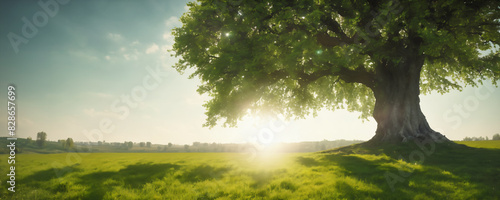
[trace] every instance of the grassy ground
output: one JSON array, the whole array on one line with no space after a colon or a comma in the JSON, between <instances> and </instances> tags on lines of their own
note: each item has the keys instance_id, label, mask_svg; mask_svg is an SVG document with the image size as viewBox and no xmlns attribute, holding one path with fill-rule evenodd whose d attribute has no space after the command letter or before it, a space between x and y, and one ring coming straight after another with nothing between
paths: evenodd
<instances>
[{"instance_id":1,"label":"grassy ground","mask_svg":"<svg viewBox=\"0 0 500 200\"><path fill-rule=\"evenodd\" d=\"M471 147L480 148L490 148L494 149L496 148L500 148L500 140L489 140L485 141L456 141L456 143L461 144L463 144Z\"/></svg>"},{"instance_id":2,"label":"grassy ground","mask_svg":"<svg viewBox=\"0 0 500 200\"><path fill-rule=\"evenodd\" d=\"M15 195L7 191L6 176L1 176L0 199L499 199L500 192L500 142L486 145L494 148L473 148L462 145L435 144L434 148L428 144L421 148L415 144L404 146L385 146L384 149L355 146L327 153L300 153L280 154L264 153L252 159L247 154L227 153L103 153L83 154L75 153L53 154L21 154L16 157L16 190ZM1 173L7 173L7 154L0 157ZM482 145L472 143L466 145Z\"/></svg>"}]
</instances>

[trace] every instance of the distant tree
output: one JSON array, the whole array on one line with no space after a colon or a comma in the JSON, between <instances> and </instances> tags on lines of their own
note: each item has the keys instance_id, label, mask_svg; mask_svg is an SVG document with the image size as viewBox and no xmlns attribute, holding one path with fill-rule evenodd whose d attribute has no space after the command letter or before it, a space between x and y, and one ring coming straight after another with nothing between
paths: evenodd
<instances>
[{"instance_id":1,"label":"distant tree","mask_svg":"<svg viewBox=\"0 0 500 200\"><path fill-rule=\"evenodd\" d=\"M145 142L140 142L139 145L141 147L145 147L146 142L145 144Z\"/></svg>"},{"instance_id":2,"label":"distant tree","mask_svg":"<svg viewBox=\"0 0 500 200\"><path fill-rule=\"evenodd\" d=\"M486 137L479 136L481 137L466 137L462 140L465 141L481 141L488 140L488 137L484 138Z\"/></svg>"},{"instance_id":3,"label":"distant tree","mask_svg":"<svg viewBox=\"0 0 500 200\"><path fill-rule=\"evenodd\" d=\"M498 133L494 135L493 134L492 140L500 140L500 134Z\"/></svg>"},{"instance_id":4,"label":"distant tree","mask_svg":"<svg viewBox=\"0 0 500 200\"><path fill-rule=\"evenodd\" d=\"M151 142L147 142L146 145L148 148L151 148L152 143Z\"/></svg>"},{"instance_id":5,"label":"distant tree","mask_svg":"<svg viewBox=\"0 0 500 200\"><path fill-rule=\"evenodd\" d=\"M212 97L205 104L207 118L204 126L212 127L221 122L229 126L235 126L246 114L257 113L283 114L288 117L305 117L322 109L335 110L341 108L361 112L361 118L373 117L378 125L372 143L401 143L413 140L449 140L430 127L420 107L419 94L428 94L434 90L441 94L468 85L477 86L489 78L496 86L500 76L500 51L494 50L500 43L500 0L472 1L435 1L424 0L402 1L395 0L315 1L200 0L196 3L188 3L189 9L179 20L184 24L173 30L175 41L172 52L181 59L173 67L180 72L193 72L190 76L200 78L198 92Z\"/></svg>"},{"instance_id":6,"label":"distant tree","mask_svg":"<svg viewBox=\"0 0 500 200\"><path fill-rule=\"evenodd\" d=\"M211 145L212 150L216 152L217 150L218 152L218 147L217 143L213 142Z\"/></svg>"},{"instance_id":7,"label":"distant tree","mask_svg":"<svg viewBox=\"0 0 500 200\"><path fill-rule=\"evenodd\" d=\"M58 140L58 143L64 148L66 148L66 140L60 139L62 140Z\"/></svg>"},{"instance_id":8,"label":"distant tree","mask_svg":"<svg viewBox=\"0 0 500 200\"><path fill-rule=\"evenodd\" d=\"M326 148L326 146L324 142L318 142L318 145L319 149L317 150L325 150Z\"/></svg>"},{"instance_id":9,"label":"distant tree","mask_svg":"<svg viewBox=\"0 0 500 200\"><path fill-rule=\"evenodd\" d=\"M66 143L66 149L70 149L74 148L74 142L72 138L67 138Z\"/></svg>"},{"instance_id":10,"label":"distant tree","mask_svg":"<svg viewBox=\"0 0 500 200\"><path fill-rule=\"evenodd\" d=\"M37 138L36 142L39 147L41 147L45 146L47 135L46 133L42 131L43 132L38 132L37 134Z\"/></svg>"},{"instance_id":11,"label":"distant tree","mask_svg":"<svg viewBox=\"0 0 500 200\"><path fill-rule=\"evenodd\" d=\"M172 143L168 143L168 146L169 148L173 146L173 144Z\"/></svg>"},{"instance_id":12,"label":"distant tree","mask_svg":"<svg viewBox=\"0 0 500 200\"><path fill-rule=\"evenodd\" d=\"M123 148L124 147L127 149L129 149L133 147L133 142L129 141L125 141L123 144Z\"/></svg>"},{"instance_id":13,"label":"distant tree","mask_svg":"<svg viewBox=\"0 0 500 200\"><path fill-rule=\"evenodd\" d=\"M185 151L189 151L189 145L185 144L184 147Z\"/></svg>"},{"instance_id":14,"label":"distant tree","mask_svg":"<svg viewBox=\"0 0 500 200\"><path fill-rule=\"evenodd\" d=\"M27 137L27 144L31 144L32 142L32 138L31 137Z\"/></svg>"},{"instance_id":15,"label":"distant tree","mask_svg":"<svg viewBox=\"0 0 500 200\"><path fill-rule=\"evenodd\" d=\"M98 141L98 146L100 146L104 143L102 141Z\"/></svg>"}]
</instances>

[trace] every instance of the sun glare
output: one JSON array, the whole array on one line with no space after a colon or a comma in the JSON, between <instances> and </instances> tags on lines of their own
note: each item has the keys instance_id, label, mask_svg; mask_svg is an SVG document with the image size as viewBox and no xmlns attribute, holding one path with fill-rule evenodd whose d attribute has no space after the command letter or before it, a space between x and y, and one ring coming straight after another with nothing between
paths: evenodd
<instances>
[{"instance_id":1,"label":"sun glare","mask_svg":"<svg viewBox=\"0 0 500 200\"><path fill-rule=\"evenodd\" d=\"M253 114L249 111L248 111L246 116L242 119L240 127L248 145L247 148L248 159L260 162L266 162L273 163L277 162L276 156L282 152L286 151L282 142L280 135L285 133L286 122L280 118L275 118L267 116L261 116Z\"/></svg>"}]
</instances>

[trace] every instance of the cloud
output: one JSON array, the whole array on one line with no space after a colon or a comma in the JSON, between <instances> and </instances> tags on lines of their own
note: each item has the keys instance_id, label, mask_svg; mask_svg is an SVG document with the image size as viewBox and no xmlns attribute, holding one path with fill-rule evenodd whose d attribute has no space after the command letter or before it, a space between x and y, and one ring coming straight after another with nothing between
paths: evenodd
<instances>
[{"instance_id":1,"label":"cloud","mask_svg":"<svg viewBox=\"0 0 500 200\"><path fill-rule=\"evenodd\" d=\"M157 44L153 43L151 46L146 49L146 54L149 54L157 52L159 50L159 46Z\"/></svg>"},{"instance_id":2,"label":"cloud","mask_svg":"<svg viewBox=\"0 0 500 200\"><path fill-rule=\"evenodd\" d=\"M89 51L77 50L69 50L68 53L69 54L74 57L77 57L82 59L91 60L98 60L98 57L92 54L94 54L94 53Z\"/></svg>"},{"instance_id":3,"label":"cloud","mask_svg":"<svg viewBox=\"0 0 500 200\"><path fill-rule=\"evenodd\" d=\"M113 96L113 95L105 93L99 92L85 92L87 93L83 93L83 95L88 96L95 98L100 98L105 99L112 98ZM110 56L105 56L108 57Z\"/></svg>"},{"instance_id":4,"label":"cloud","mask_svg":"<svg viewBox=\"0 0 500 200\"><path fill-rule=\"evenodd\" d=\"M168 18L165 23L166 26L169 27L176 27L182 25L178 18L174 16L173 16L169 18Z\"/></svg>"},{"instance_id":5,"label":"cloud","mask_svg":"<svg viewBox=\"0 0 500 200\"><path fill-rule=\"evenodd\" d=\"M84 108L83 113L89 116L92 116L93 118L95 111L96 113L95 109L91 108L93 109L85 109Z\"/></svg>"},{"instance_id":6,"label":"cloud","mask_svg":"<svg viewBox=\"0 0 500 200\"><path fill-rule=\"evenodd\" d=\"M92 117L97 117L118 119L120 116L119 114L112 112L111 112L107 110L101 111L97 111L93 108L89 108L91 109L83 109L82 112L86 115Z\"/></svg>"},{"instance_id":7,"label":"cloud","mask_svg":"<svg viewBox=\"0 0 500 200\"><path fill-rule=\"evenodd\" d=\"M126 59L125 60L129 61L130 60L138 60L138 56L133 54L125 54L122 56Z\"/></svg>"},{"instance_id":8,"label":"cloud","mask_svg":"<svg viewBox=\"0 0 500 200\"><path fill-rule=\"evenodd\" d=\"M123 56L127 61L132 60L138 60L139 58L140 53L139 52L137 49L129 50L126 48L122 47L120 50L123 54Z\"/></svg>"},{"instance_id":9,"label":"cloud","mask_svg":"<svg viewBox=\"0 0 500 200\"><path fill-rule=\"evenodd\" d=\"M136 41L135 41L127 45L123 46L119 48L115 51L110 51L109 54L111 55L106 55L104 58L107 60L111 60L112 57L114 61L117 58L123 57L126 61L137 60L139 60L139 58L142 54L143 53L139 52L135 46L140 44L140 42Z\"/></svg>"},{"instance_id":10,"label":"cloud","mask_svg":"<svg viewBox=\"0 0 500 200\"><path fill-rule=\"evenodd\" d=\"M163 45L161 49L162 49L163 52L168 52L168 51L173 49L173 46L171 45Z\"/></svg>"},{"instance_id":11,"label":"cloud","mask_svg":"<svg viewBox=\"0 0 500 200\"><path fill-rule=\"evenodd\" d=\"M168 31L163 34L163 39L168 41L169 42L173 42L173 38L174 38L170 31Z\"/></svg>"},{"instance_id":12,"label":"cloud","mask_svg":"<svg viewBox=\"0 0 500 200\"><path fill-rule=\"evenodd\" d=\"M131 46L135 46L140 44L140 42L136 40L129 45Z\"/></svg>"},{"instance_id":13,"label":"cloud","mask_svg":"<svg viewBox=\"0 0 500 200\"><path fill-rule=\"evenodd\" d=\"M122 39L123 38L120 34L114 33L108 33L107 37L112 40L117 41Z\"/></svg>"}]
</instances>

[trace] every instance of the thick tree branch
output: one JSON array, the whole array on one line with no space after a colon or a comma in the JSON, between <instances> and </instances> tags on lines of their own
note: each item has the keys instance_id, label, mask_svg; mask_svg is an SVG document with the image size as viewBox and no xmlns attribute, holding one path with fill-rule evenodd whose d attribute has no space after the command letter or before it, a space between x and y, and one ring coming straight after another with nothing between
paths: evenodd
<instances>
[{"instance_id":1,"label":"thick tree branch","mask_svg":"<svg viewBox=\"0 0 500 200\"><path fill-rule=\"evenodd\" d=\"M328 29L337 35L337 37L333 37L326 33L325 32L316 34L316 38L319 44L325 47L332 47L340 45L351 44L354 42L354 39L346 35L344 31L342 30L340 25L338 22L327 16L324 16L321 20L327 27Z\"/></svg>"},{"instance_id":2,"label":"thick tree branch","mask_svg":"<svg viewBox=\"0 0 500 200\"><path fill-rule=\"evenodd\" d=\"M336 21L330 17L323 17L321 20L327 27L329 30L333 32L345 42L347 43L351 43L352 41L352 39L346 35L344 31L341 28L340 24Z\"/></svg>"},{"instance_id":3,"label":"thick tree branch","mask_svg":"<svg viewBox=\"0 0 500 200\"><path fill-rule=\"evenodd\" d=\"M323 77L333 75L333 74L330 69L324 69L322 70L316 71L312 73L309 74L302 72L299 73L299 77L298 78L299 84L301 87L305 87L312 82L313 82Z\"/></svg>"},{"instance_id":4,"label":"thick tree branch","mask_svg":"<svg viewBox=\"0 0 500 200\"><path fill-rule=\"evenodd\" d=\"M372 89L374 88L375 84L375 78L373 73L368 71L363 67L365 66L357 66L359 67L354 70L353 70L343 67L341 67L339 71L335 73L334 74L334 75L338 75L338 77L348 83L360 83Z\"/></svg>"},{"instance_id":5,"label":"thick tree branch","mask_svg":"<svg viewBox=\"0 0 500 200\"><path fill-rule=\"evenodd\" d=\"M346 42L339 38L330 36L328 34L324 33L319 33L317 34L316 35L316 41L322 46L326 48L338 46L344 44L346 44Z\"/></svg>"},{"instance_id":6,"label":"thick tree branch","mask_svg":"<svg viewBox=\"0 0 500 200\"><path fill-rule=\"evenodd\" d=\"M340 79L348 83L360 83L368 87L373 89L375 81L375 78L373 73L366 70L365 66L359 66L354 70L342 67L337 71L331 70L338 67L330 64L329 63L329 67L311 73L299 72L296 74L300 87L305 87L309 84L323 77L330 76L336 76ZM272 71L263 83L266 84L271 84L283 79L293 76L289 72L283 69Z\"/></svg>"}]
</instances>

